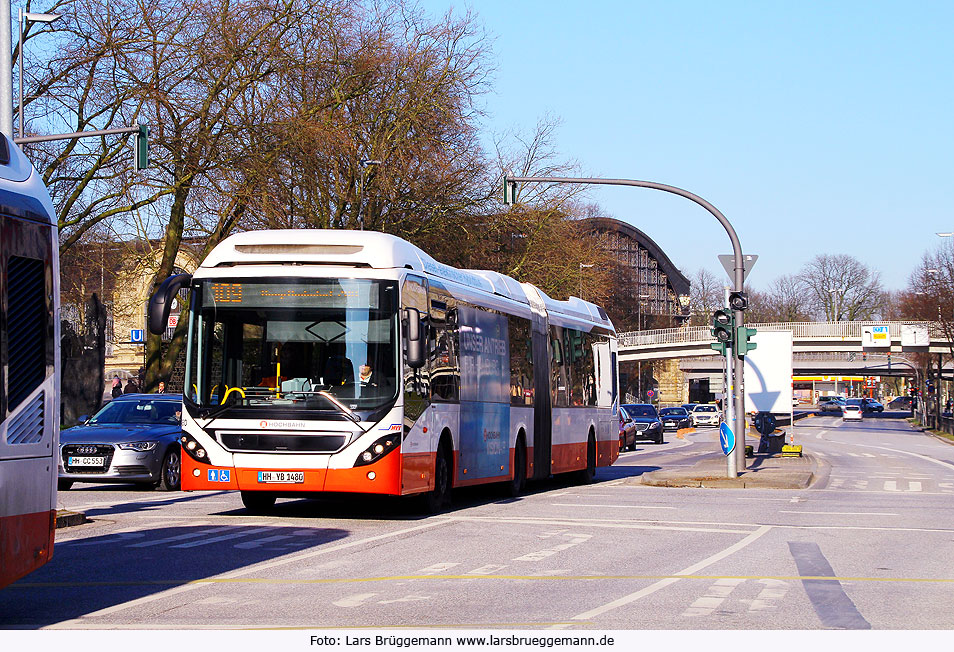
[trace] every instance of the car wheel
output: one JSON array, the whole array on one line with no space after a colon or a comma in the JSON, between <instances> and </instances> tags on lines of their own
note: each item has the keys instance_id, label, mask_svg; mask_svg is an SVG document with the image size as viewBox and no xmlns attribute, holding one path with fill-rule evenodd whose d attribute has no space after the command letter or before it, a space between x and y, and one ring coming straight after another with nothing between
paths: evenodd
<instances>
[{"instance_id":1,"label":"car wheel","mask_svg":"<svg viewBox=\"0 0 954 652\"><path fill-rule=\"evenodd\" d=\"M254 514L263 514L269 512L275 506L277 496L271 493L254 491L241 491L241 498L246 510Z\"/></svg>"},{"instance_id":2,"label":"car wheel","mask_svg":"<svg viewBox=\"0 0 954 652\"><path fill-rule=\"evenodd\" d=\"M181 479L181 452L179 446L173 446L167 452L163 459L160 471L160 481L158 485L159 490L164 491L176 491L180 489Z\"/></svg>"},{"instance_id":3,"label":"car wheel","mask_svg":"<svg viewBox=\"0 0 954 652\"><path fill-rule=\"evenodd\" d=\"M660 432L655 441L656 445L660 445L664 443L664 433Z\"/></svg>"},{"instance_id":4,"label":"car wheel","mask_svg":"<svg viewBox=\"0 0 954 652\"><path fill-rule=\"evenodd\" d=\"M57 489L60 491L69 491L73 484L73 481L69 480L57 480Z\"/></svg>"}]
</instances>

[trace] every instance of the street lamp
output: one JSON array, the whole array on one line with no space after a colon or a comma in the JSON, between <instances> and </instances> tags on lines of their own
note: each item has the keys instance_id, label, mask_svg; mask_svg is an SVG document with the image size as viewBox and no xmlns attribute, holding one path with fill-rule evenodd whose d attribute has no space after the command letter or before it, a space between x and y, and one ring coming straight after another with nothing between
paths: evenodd
<instances>
[{"instance_id":1,"label":"street lamp","mask_svg":"<svg viewBox=\"0 0 954 652\"><path fill-rule=\"evenodd\" d=\"M580 283L579 290L580 298L583 299L583 269L588 268L592 268L596 266L593 264L589 264L579 263L580 273Z\"/></svg>"},{"instance_id":2,"label":"street lamp","mask_svg":"<svg viewBox=\"0 0 954 652\"><path fill-rule=\"evenodd\" d=\"M363 195L363 191L366 169L371 166L377 166L382 164L382 160L361 159L359 162L361 168L359 182L359 186L357 206L357 219L359 226L359 230L363 230L364 226L363 221L363 217L361 214L361 206Z\"/></svg>"},{"instance_id":3,"label":"street lamp","mask_svg":"<svg viewBox=\"0 0 954 652\"><path fill-rule=\"evenodd\" d=\"M52 14L25 12L21 7L18 11L19 23L18 48L19 84L19 101L18 105L19 111L19 137L24 138L23 97L23 84L24 70L23 61L24 39L24 31L32 23L43 23L48 24L53 22L62 16L58 14Z\"/></svg>"}]
</instances>

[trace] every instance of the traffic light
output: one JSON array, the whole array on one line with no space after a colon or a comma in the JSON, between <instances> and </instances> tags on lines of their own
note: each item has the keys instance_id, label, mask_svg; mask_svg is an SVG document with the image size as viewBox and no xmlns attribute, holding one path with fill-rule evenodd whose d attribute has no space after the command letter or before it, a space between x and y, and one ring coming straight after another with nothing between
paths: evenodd
<instances>
[{"instance_id":1,"label":"traffic light","mask_svg":"<svg viewBox=\"0 0 954 652\"><path fill-rule=\"evenodd\" d=\"M735 355L739 358L743 358L748 352L757 348L757 344L751 341L757 331L755 328L749 328L744 326L740 326L736 329L735 348Z\"/></svg>"},{"instance_id":2,"label":"traffic light","mask_svg":"<svg viewBox=\"0 0 954 652\"><path fill-rule=\"evenodd\" d=\"M727 310L717 310L713 313L711 334L715 337L716 342L710 344L711 348L724 356L726 355L726 347L732 345L734 326L734 319L731 313Z\"/></svg>"},{"instance_id":3,"label":"traffic light","mask_svg":"<svg viewBox=\"0 0 954 652\"><path fill-rule=\"evenodd\" d=\"M138 130L135 134L134 145L134 170L140 171L149 167L149 127L145 124L138 124Z\"/></svg>"},{"instance_id":4,"label":"traffic light","mask_svg":"<svg viewBox=\"0 0 954 652\"><path fill-rule=\"evenodd\" d=\"M515 203L515 199L517 188L516 182L509 180L505 174L503 180L503 204L508 205L512 205Z\"/></svg>"},{"instance_id":5,"label":"traffic light","mask_svg":"<svg viewBox=\"0 0 954 652\"><path fill-rule=\"evenodd\" d=\"M748 307L748 300L746 292L736 291L729 293L729 306L734 310L745 311Z\"/></svg>"}]
</instances>

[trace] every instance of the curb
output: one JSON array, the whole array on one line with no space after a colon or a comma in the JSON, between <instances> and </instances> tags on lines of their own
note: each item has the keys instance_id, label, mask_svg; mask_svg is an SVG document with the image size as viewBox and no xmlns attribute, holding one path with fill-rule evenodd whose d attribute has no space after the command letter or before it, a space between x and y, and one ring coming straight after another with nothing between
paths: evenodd
<instances>
[{"instance_id":1,"label":"curb","mask_svg":"<svg viewBox=\"0 0 954 652\"><path fill-rule=\"evenodd\" d=\"M68 510L57 510L56 515L56 528L59 529L83 524L89 522L84 513L73 512Z\"/></svg>"},{"instance_id":2,"label":"curb","mask_svg":"<svg viewBox=\"0 0 954 652\"><path fill-rule=\"evenodd\" d=\"M768 468L750 468L744 471L737 478L728 478L721 474L725 471L717 471L711 463L702 462L686 472L668 471L663 470L650 472L632 480L632 484L640 484L650 486L710 488L731 488L802 489L809 488L818 478L818 461L813 457L807 454L804 458L784 458L772 456L762 459L804 459L810 464L810 468L786 470L777 466Z\"/></svg>"}]
</instances>

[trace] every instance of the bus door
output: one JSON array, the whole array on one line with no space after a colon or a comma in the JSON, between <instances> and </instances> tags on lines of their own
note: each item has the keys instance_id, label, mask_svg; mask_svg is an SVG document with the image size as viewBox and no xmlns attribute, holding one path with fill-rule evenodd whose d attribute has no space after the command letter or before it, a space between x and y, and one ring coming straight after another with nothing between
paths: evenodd
<instances>
[{"instance_id":1,"label":"bus door","mask_svg":"<svg viewBox=\"0 0 954 652\"><path fill-rule=\"evenodd\" d=\"M551 369L551 354L548 323L545 317L534 312L532 329L534 400L534 442L533 446L534 468L533 479L544 479L549 477L551 473L552 449L552 416L550 367Z\"/></svg>"}]
</instances>

